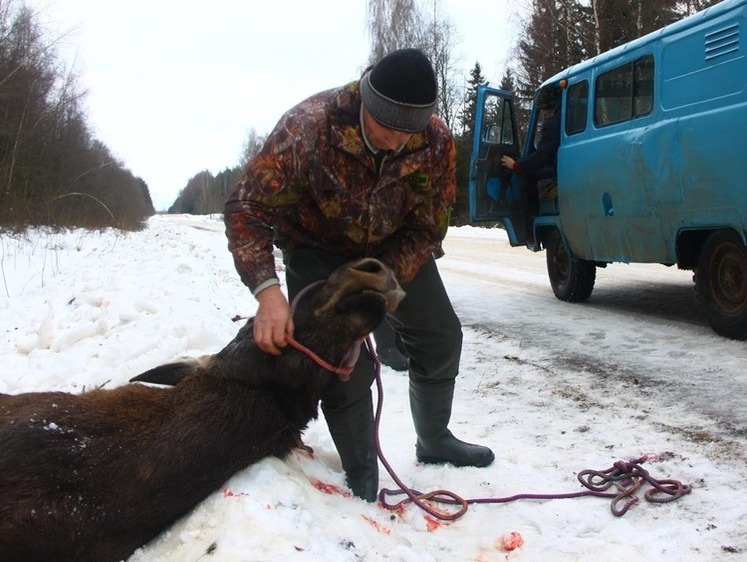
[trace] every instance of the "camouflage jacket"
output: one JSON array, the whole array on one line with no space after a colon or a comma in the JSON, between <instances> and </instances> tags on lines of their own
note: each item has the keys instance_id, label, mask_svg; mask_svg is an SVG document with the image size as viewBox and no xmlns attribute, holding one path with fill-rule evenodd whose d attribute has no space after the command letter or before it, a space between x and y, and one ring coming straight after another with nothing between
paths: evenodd
<instances>
[{"instance_id":1,"label":"camouflage jacket","mask_svg":"<svg viewBox=\"0 0 747 562\"><path fill-rule=\"evenodd\" d=\"M273 254L274 231L292 244L319 248L351 259L364 256L376 257L392 267L401 283L410 282L432 253L441 251L441 244L448 227L450 209L456 197L455 148L452 134L440 118L433 115L425 131L413 135L400 152L384 157L379 172L363 139L360 122L361 101L357 81L339 88L318 93L288 111L270 134L259 154L247 164L244 177L226 203L224 217L229 246L242 281L253 291L277 279Z\"/></svg>"}]
</instances>

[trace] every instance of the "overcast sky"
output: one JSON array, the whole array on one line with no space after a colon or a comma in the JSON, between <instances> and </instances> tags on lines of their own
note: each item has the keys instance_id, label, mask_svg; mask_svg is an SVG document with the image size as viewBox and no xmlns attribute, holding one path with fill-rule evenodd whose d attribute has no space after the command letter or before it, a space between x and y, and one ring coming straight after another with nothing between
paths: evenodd
<instances>
[{"instance_id":1,"label":"overcast sky","mask_svg":"<svg viewBox=\"0 0 747 562\"><path fill-rule=\"evenodd\" d=\"M311 94L358 78L369 53L365 0L129 0L123 3L98 0L28 0L49 28L51 37L61 37L58 43L62 60L74 60L81 88L87 91L85 106L94 134L136 175L146 180L157 210L166 210L191 177L205 168L215 174L238 163L243 143L253 127L261 135L269 132L283 112ZM478 60L488 81L499 82L515 41L523 0L441 0L442 7L458 34L455 57L460 61L465 78Z\"/></svg>"}]
</instances>

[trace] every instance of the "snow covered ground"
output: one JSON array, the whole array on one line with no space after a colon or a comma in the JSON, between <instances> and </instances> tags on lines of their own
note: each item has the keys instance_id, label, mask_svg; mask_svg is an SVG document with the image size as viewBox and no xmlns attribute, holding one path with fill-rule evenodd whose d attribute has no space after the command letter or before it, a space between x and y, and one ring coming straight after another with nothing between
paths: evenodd
<instances>
[{"instance_id":1,"label":"snow covered ground","mask_svg":"<svg viewBox=\"0 0 747 562\"><path fill-rule=\"evenodd\" d=\"M422 491L445 488L467 498L580 491L575 474L584 469L607 469L616 461L656 454L645 466L656 478L673 478L692 485L693 493L669 504L639 503L620 519L610 514L609 499L589 498L474 505L457 522L438 522L412 505L395 512L353 498L347 493L339 461L323 420L311 424L303 439L316 453L293 452L286 460L267 459L240 472L172 528L134 554L131 562L160 561L428 561L729 561L747 560L747 463L745 429L746 344L717 338L696 314L645 316L646 291L629 303L616 303L599 281L597 305L573 306L555 300L547 285L542 254L509 248L502 231L463 227L450 230L440 268L465 329L464 352L451 427L460 438L492 446L498 459L486 469L423 466L414 461L414 433L407 403L407 376L384 367L384 408L381 436L384 455L406 483ZM130 377L173 358L217 352L236 334L235 316L252 316L257 304L235 274L219 217L157 216L139 233L73 231L64 233L31 232L25 237L0 236L0 393L15 393L52 389L74 392L126 384ZM661 278L667 294L685 294L689 274L669 271ZM628 279L648 275L646 266L626 266L620 277ZM393 481L382 469L382 487L392 487ZM603 271L607 279L615 280L615 266ZM603 360L589 360L591 349L598 350Z\"/></svg>"}]
</instances>

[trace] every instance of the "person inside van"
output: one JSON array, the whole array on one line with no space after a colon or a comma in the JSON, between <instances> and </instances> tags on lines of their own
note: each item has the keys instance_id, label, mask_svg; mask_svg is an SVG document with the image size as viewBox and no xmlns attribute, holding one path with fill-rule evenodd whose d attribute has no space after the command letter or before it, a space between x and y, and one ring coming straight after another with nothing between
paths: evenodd
<instances>
[{"instance_id":1,"label":"person inside van","mask_svg":"<svg viewBox=\"0 0 747 562\"><path fill-rule=\"evenodd\" d=\"M509 156L505 155L500 159L502 165L517 174L530 177L536 182L537 194L540 200L547 200L557 198L557 153L560 142L560 113L561 89L554 85L547 85L538 92L536 103L542 114L542 123L535 151L524 158L516 160Z\"/></svg>"}]
</instances>

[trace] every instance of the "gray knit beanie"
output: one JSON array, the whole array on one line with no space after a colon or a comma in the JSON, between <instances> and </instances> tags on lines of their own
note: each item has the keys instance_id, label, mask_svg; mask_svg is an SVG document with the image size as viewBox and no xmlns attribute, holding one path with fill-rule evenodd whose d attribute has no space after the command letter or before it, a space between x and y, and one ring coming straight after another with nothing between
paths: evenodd
<instances>
[{"instance_id":1,"label":"gray knit beanie","mask_svg":"<svg viewBox=\"0 0 747 562\"><path fill-rule=\"evenodd\" d=\"M361 79L360 86L361 96L363 104L377 122L388 128L411 133L424 130L435 110L437 98L437 85L433 66L421 50L409 48L395 51L385 56Z\"/></svg>"}]
</instances>

